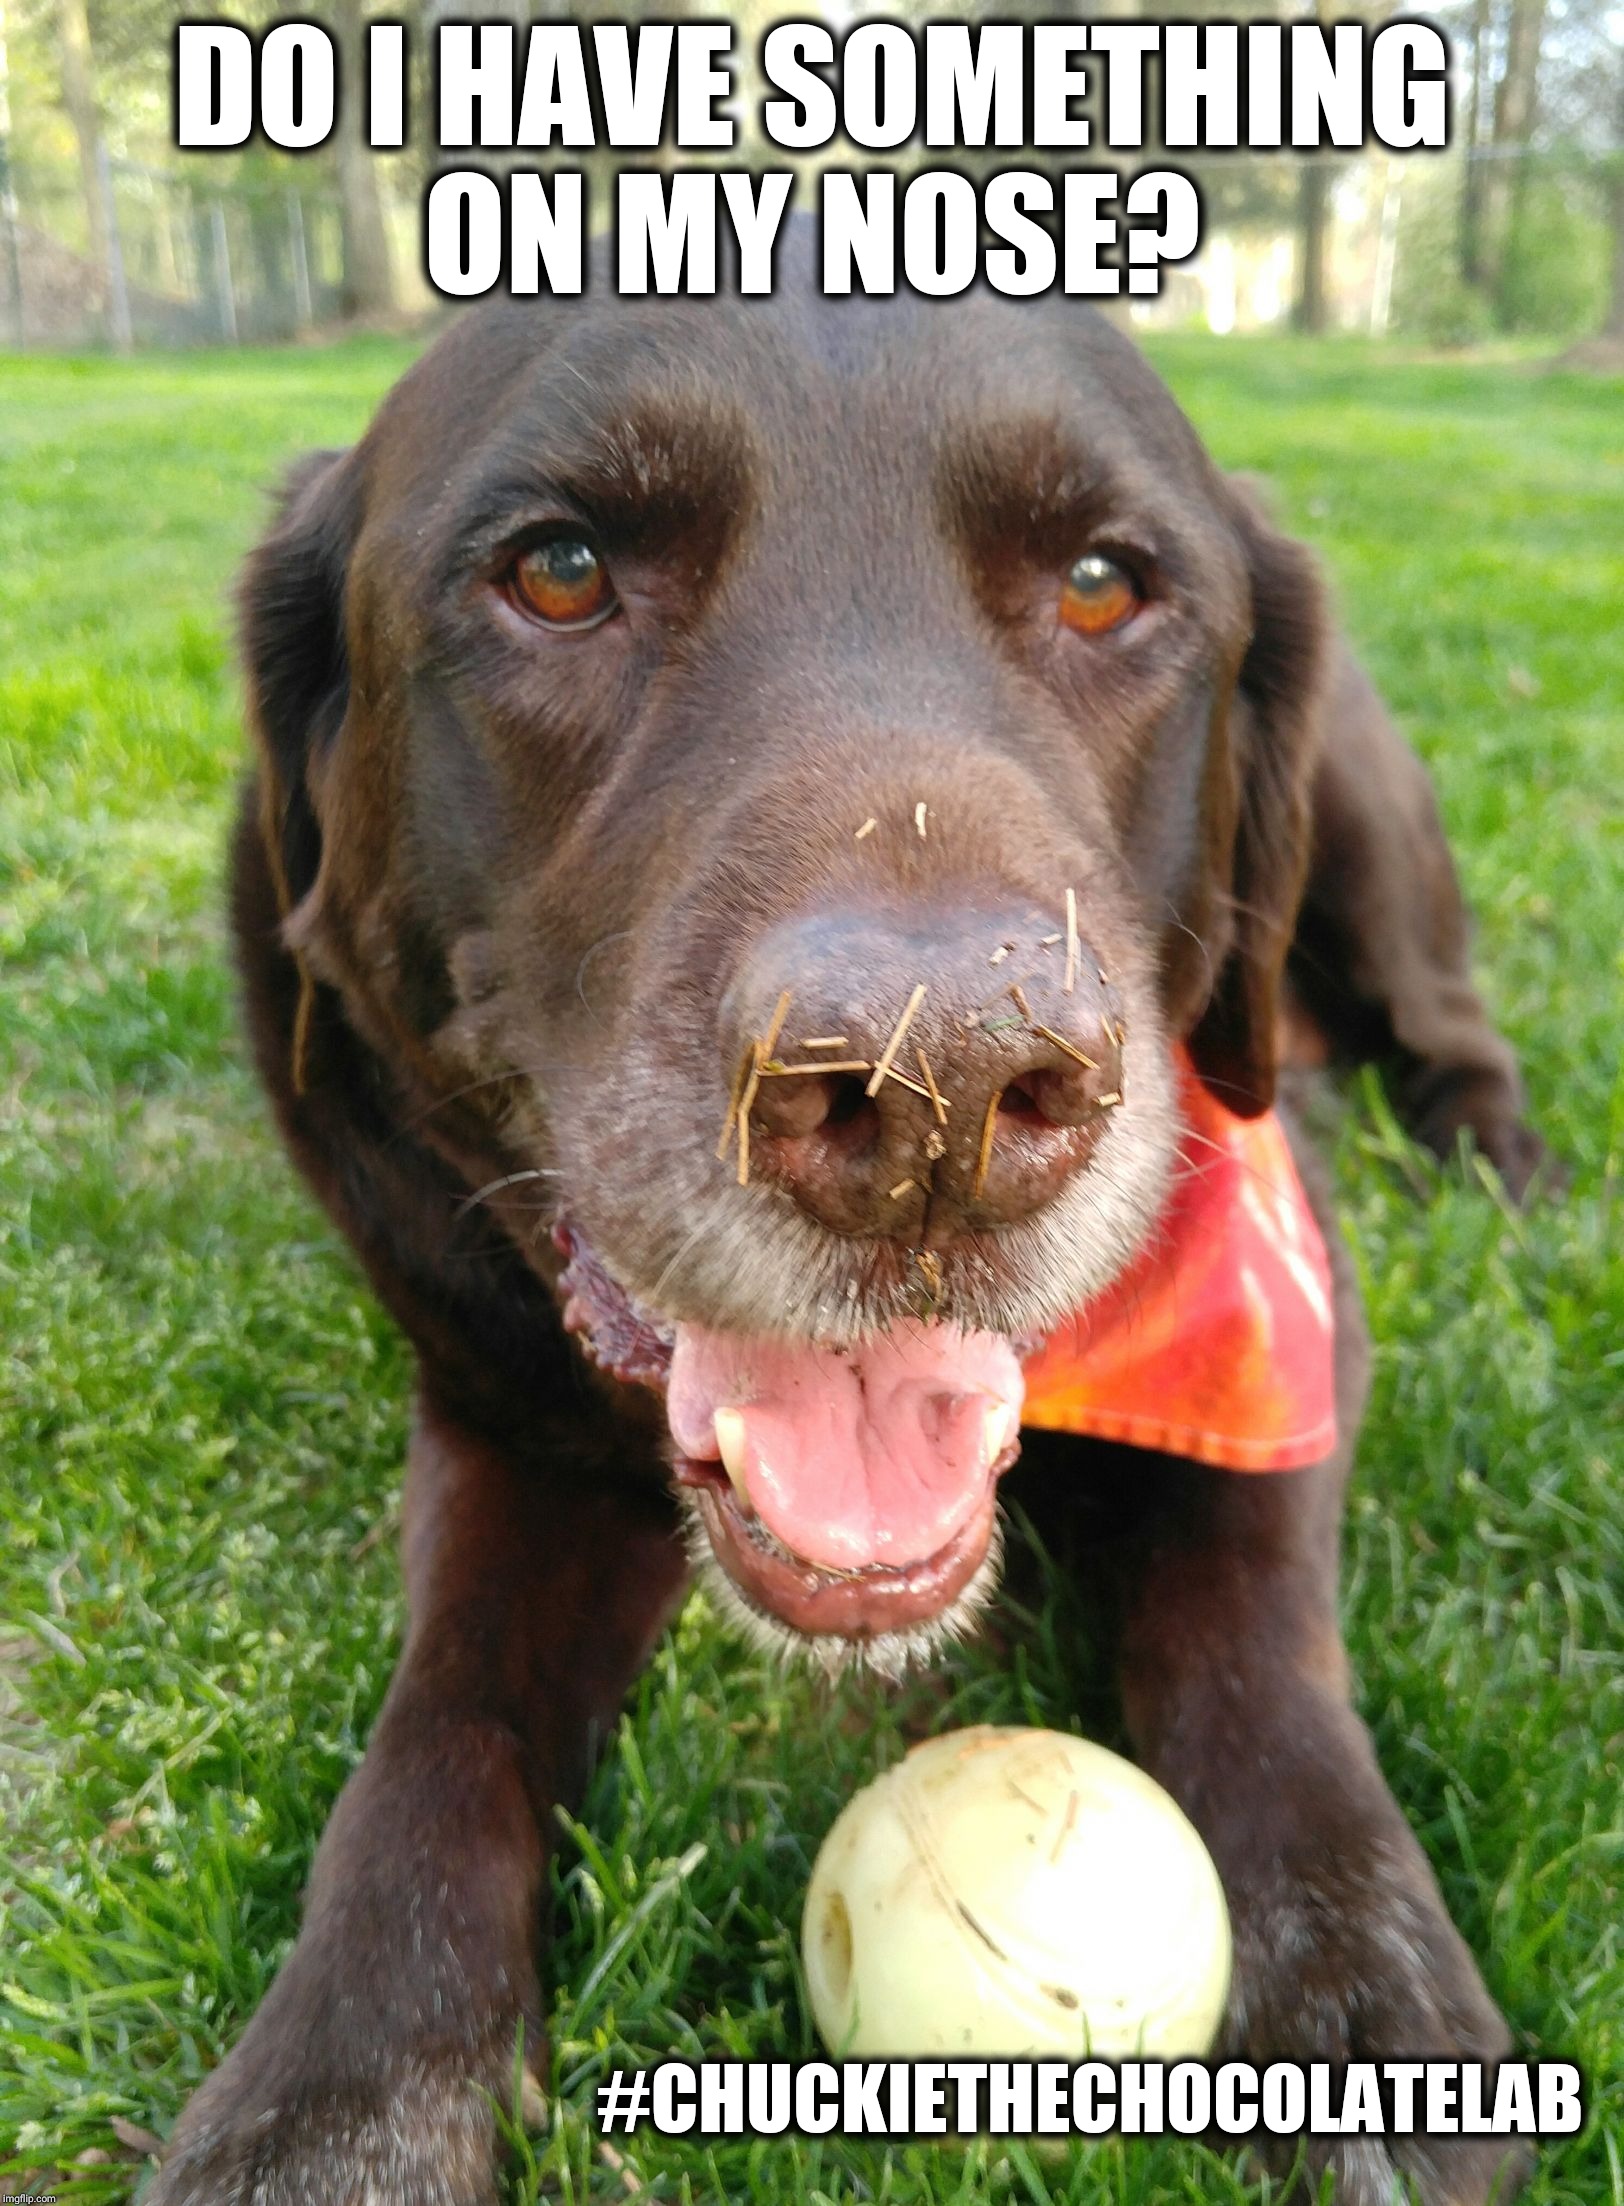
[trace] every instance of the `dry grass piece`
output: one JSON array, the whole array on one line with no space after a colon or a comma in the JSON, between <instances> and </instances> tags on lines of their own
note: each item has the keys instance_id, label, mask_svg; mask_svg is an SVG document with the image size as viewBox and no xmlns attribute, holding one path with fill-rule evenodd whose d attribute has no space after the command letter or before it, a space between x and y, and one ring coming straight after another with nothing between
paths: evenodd
<instances>
[{"instance_id":1,"label":"dry grass piece","mask_svg":"<svg viewBox=\"0 0 1624 2206\"><path fill-rule=\"evenodd\" d=\"M997 966L1011 953L1012 945L1005 943L996 948L987 961L990 965Z\"/></svg>"},{"instance_id":2,"label":"dry grass piece","mask_svg":"<svg viewBox=\"0 0 1624 2206\"><path fill-rule=\"evenodd\" d=\"M1070 1835L1074 1826L1079 1805L1079 1793L1074 1788L1070 1794L1065 1815L1052 1847L1050 1855L1051 1864L1056 1862Z\"/></svg>"},{"instance_id":3,"label":"dry grass piece","mask_svg":"<svg viewBox=\"0 0 1624 2206\"><path fill-rule=\"evenodd\" d=\"M737 1183L741 1186L748 1184L749 1168L749 1117L759 1086L763 1068L758 1053L752 1059L738 1107L736 1128L738 1142Z\"/></svg>"},{"instance_id":4,"label":"dry grass piece","mask_svg":"<svg viewBox=\"0 0 1624 2206\"><path fill-rule=\"evenodd\" d=\"M924 1155L931 1161L938 1161L945 1155L947 1146L945 1138L939 1129L932 1128L926 1135L923 1145Z\"/></svg>"},{"instance_id":5,"label":"dry grass piece","mask_svg":"<svg viewBox=\"0 0 1624 2206\"><path fill-rule=\"evenodd\" d=\"M876 817L870 816L855 832L854 839L859 842L865 839L875 831L878 825Z\"/></svg>"},{"instance_id":6,"label":"dry grass piece","mask_svg":"<svg viewBox=\"0 0 1624 2206\"><path fill-rule=\"evenodd\" d=\"M739 1107L755 1056L755 1044L750 1044L742 1054L731 1090L723 1128L715 1153L718 1160L724 1160L733 1139Z\"/></svg>"},{"instance_id":7,"label":"dry grass piece","mask_svg":"<svg viewBox=\"0 0 1624 2206\"><path fill-rule=\"evenodd\" d=\"M764 1065L773 1055L784 1025L793 992L787 989L780 994L766 1033L757 1044L758 1063Z\"/></svg>"},{"instance_id":8,"label":"dry grass piece","mask_svg":"<svg viewBox=\"0 0 1624 2206\"><path fill-rule=\"evenodd\" d=\"M982 1126L976 1167L972 1185L972 1194L979 1199L984 1191L988 1174L1002 1094L998 1091L994 1093L989 1103Z\"/></svg>"},{"instance_id":9,"label":"dry grass piece","mask_svg":"<svg viewBox=\"0 0 1624 2206\"><path fill-rule=\"evenodd\" d=\"M927 814L927 806L925 802L919 801L914 808L914 820L917 833L922 840L927 838L926 818Z\"/></svg>"},{"instance_id":10,"label":"dry grass piece","mask_svg":"<svg viewBox=\"0 0 1624 2206\"><path fill-rule=\"evenodd\" d=\"M910 1176L899 1182L888 1191L888 1199L897 1200L915 1187L917 1182Z\"/></svg>"},{"instance_id":11,"label":"dry grass piece","mask_svg":"<svg viewBox=\"0 0 1624 2206\"><path fill-rule=\"evenodd\" d=\"M1099 1070L1098 1063L1070 1041L1048 1026L1039 1022L1033 1022L1032 1031L1089 1070Z\"/></svg>"},{"instance_id":12,"label":"dry grass piece","mask_svg":"<svg viewBox=\"0 0 1624 2206\"><path fill-rule=\"evenodd\" d=\"M892 1064L910 1024L927 992L927 984L921 983L916 985L884 1048L865 1091L869 1098L874 1098L891 1070Z\"/></svg>"},{"instance_id":13,"label":"dry grass piece","mask_svg":"<svg viewBox=\"0 0 1624 2206\"><path fill-rule=\"evenodd\" d=\"M729 1124L724 1126L723 1140L717 1155L724 1157L731 1133L736 1130L738 1143L737 1182L741 1187L749 1183L749 1115L760 1083L782 1030L792 998L792 991L786 989L780 994L766 1032L754 1042L745 1061L742 1088L731 1111Z\"/></svg>"},{"instance_id":14,"label":"dry grass piece","mask_svg":"<svg viewBox=\"0 0 1624 2206\"><path fill-rule=\"evenodd\" d=\"M855 1073L868 1073L871 1069L871 1060L817 1060L786 1063L774 1061L760 1067L760 1078Z\"/></svg>"},{"instance_id":15,"label":"dry grass piece","mask_svg":"<svg viewBox=\"0 0 1624 2206\"><path fill-rule=\"evenodd\" d=\"M596 2148L598 2156L609 2170L617 2175L628 2196L635 2199L644 2199L651 2195L637 2175L620 2154L607 2141L599 2139Z\"/></svg>"},{"instance_id":16,"label":"dry grass piece","mask_svg":"<svg viewBox=\"0 0 1624 2206\"><path fill-rule=\"evenodd\" d=\"M1030 1003L1019 984L1012 984L1007 991L1024 1018L1031 1022L1033 1018Z\"/></svg>"},{"instance_id":17,"label":"dry grass piece","mask_svg":"<svg viewBox=\"0 0 1624 2206\"><path fill-rule=\"evenodd\" d=\"M1120 1106L1124 1100L1120 1091L1113 1091L1097 1098L1095 1107L1102 1110Z\"/></svg>"},{"instance_id":18,"label":"dry grass piece","mask_svg":"<svg viewBox=\"0 0 1624 2206\"><path fill-rule=\"evenodd\" d=\"M849 1038L844 1035L836 1036L819 1036L801 1039L800 1046L803 1050L838 1049L849 1047Z\"/></svg>"},{"instance_id":19,"label":"dry grass piece","mask_svg":"<svg viewBox=\"0 0 1624 2206\"><path fill-rule=\"evenodd\" d=\"M1074 990L1079 950L1075 889L1069 886L1065 892L1066 927L1065 932L1065 961L1063 981L1063 992L1069 995Z\"/></svg>"},{"instance_id":20,"label":"dry grass piece","mask_svg":"<svg viewBox=\"0 0 1624 2206\"><path fill-rule=\"evenodd\" d=\"M924 1051L916 1045L915 1056L922 1079L927 1090L938 1125L946 1127L948 1103L940 1092Z\"/></svg>"}]
</instances>

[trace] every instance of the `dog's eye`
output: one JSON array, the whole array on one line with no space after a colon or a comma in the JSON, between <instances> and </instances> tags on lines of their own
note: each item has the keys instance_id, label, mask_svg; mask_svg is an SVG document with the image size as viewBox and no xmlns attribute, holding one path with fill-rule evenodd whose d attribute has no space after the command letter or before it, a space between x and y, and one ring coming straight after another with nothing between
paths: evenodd
<instances>
[{"instance_id":1,"label":"dog's eye","mask_svg":"<svg viewBox=\"0 0 1624 2206\"><path fill-rule=\"evenodd\" d=\"M1079 559L1069 572L1060 602L1060 620L1082 634L1097 635L1119 628L1137 613L1143 601L1133 576L1116 561L1101 553L1090 553Z\"/></svg>"},{"instance_id":2,"label":"dog's eye","mask_svg":"<svg viewBox=\"0 0 1624 2206\"><path fill-rule=\"evenodd\" d=\"M607 618L616 608L617 600L604 562L588 540L563 534L546 540L521 554L511 571L510 590L519 606L549 626L560 628L588 628Z\"/></svg>"}]
</instances>

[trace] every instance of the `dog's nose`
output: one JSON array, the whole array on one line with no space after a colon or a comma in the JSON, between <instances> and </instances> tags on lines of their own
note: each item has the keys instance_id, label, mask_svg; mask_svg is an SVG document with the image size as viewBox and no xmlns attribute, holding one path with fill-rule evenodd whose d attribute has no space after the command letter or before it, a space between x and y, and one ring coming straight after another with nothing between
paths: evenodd
<instances>
[{"instance_id":1,"label":"dog's nose","mask_svg":"<svg viewBox=\"0 0 1624 2206\"><path fill-rule=\"evenodd\" d=\"M1020 906L953 913L949 918L833 911L780 924L758 943L724 1002L724 1057L731 1098L721 1146L740 1177L773 1180L811 1215L837 1231L938 1245L965 1230L1014 1222L1040 1209L1089 1158L1122 1095L1122 1009L1094 951L1055 912Z\"/></svg>"}]
</instances>

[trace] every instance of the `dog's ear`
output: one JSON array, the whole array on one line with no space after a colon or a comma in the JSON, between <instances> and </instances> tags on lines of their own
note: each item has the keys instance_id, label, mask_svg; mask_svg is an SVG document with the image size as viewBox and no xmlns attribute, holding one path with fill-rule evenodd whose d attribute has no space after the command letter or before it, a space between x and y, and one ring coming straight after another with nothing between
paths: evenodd
<instances>
[{"instance_id":1,"label":"dog's ear","mask_svg":"<svg viewBox=\"0 0 1624 2206\"><path fill-rule=\"evenodd\" d=\"M310 767L335 737L346 710L349 678L344 607L346 572L359 521L359 498L353 455L324 450L298 461L285 483L273 525L245 564L239 588L239 640L246 681L249 722L260 752L261 827L284 916L307 894L316 877L321 855L320 833L309 784Z\"/></svg>"},{"instance_id":2,"label":"dog's ear","mask_svg":"<svg viewBox=\"0 0 1624 2206\"><path fill-rule=\"evenodd\" d=\"M1232 516L1245 548L1253 606L1253 628L1230 707L1228 737L1237 818L1227 892L1233 928L1207 1004L1188 1041L1194 1068L1220 1101L1241 1117L1258 1116L1273 1103L1277 1070L1276 1021L1281 980L1302 897L1311 844L1313 780L1322 719L1328 621L1323 589L1307 551L1275 531L1254 488L1243 481L1231 481Z\"/></svg>"}]
</instances>

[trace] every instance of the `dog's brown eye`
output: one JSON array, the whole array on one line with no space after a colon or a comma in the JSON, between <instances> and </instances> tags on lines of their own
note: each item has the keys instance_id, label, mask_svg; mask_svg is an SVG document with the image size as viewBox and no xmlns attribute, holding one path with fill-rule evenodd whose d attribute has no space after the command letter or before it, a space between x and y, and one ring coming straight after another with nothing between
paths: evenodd
<instances>
[{"instance_id":1,"label":"dog's brown eye","mask_svg":"<svg viewBox=\"0 0 1624 2206\"><path fill-rule=\"evenodd\" d=\"M512 592L521 607L552 627L575 628L594 625L614 611L616 600L606 567L593 546L585 538L562 536L549 539L522 554L512 570Z\"/></svg>"},{"instance_id":2,"label":"dog's brown eye","mask_svg":"<svg viewBox=\"0 0 1624 2206\"><path fill-rule=\"evenodd\" d=\"M1069 627L1084 634L1097 635L1122 627L1140 608L1141 596L1133 578L1119 563L1102 554L1092 553L1080 558L1069 572L1060 605L1060 618Z\"/></svg>"}]
</instances>

